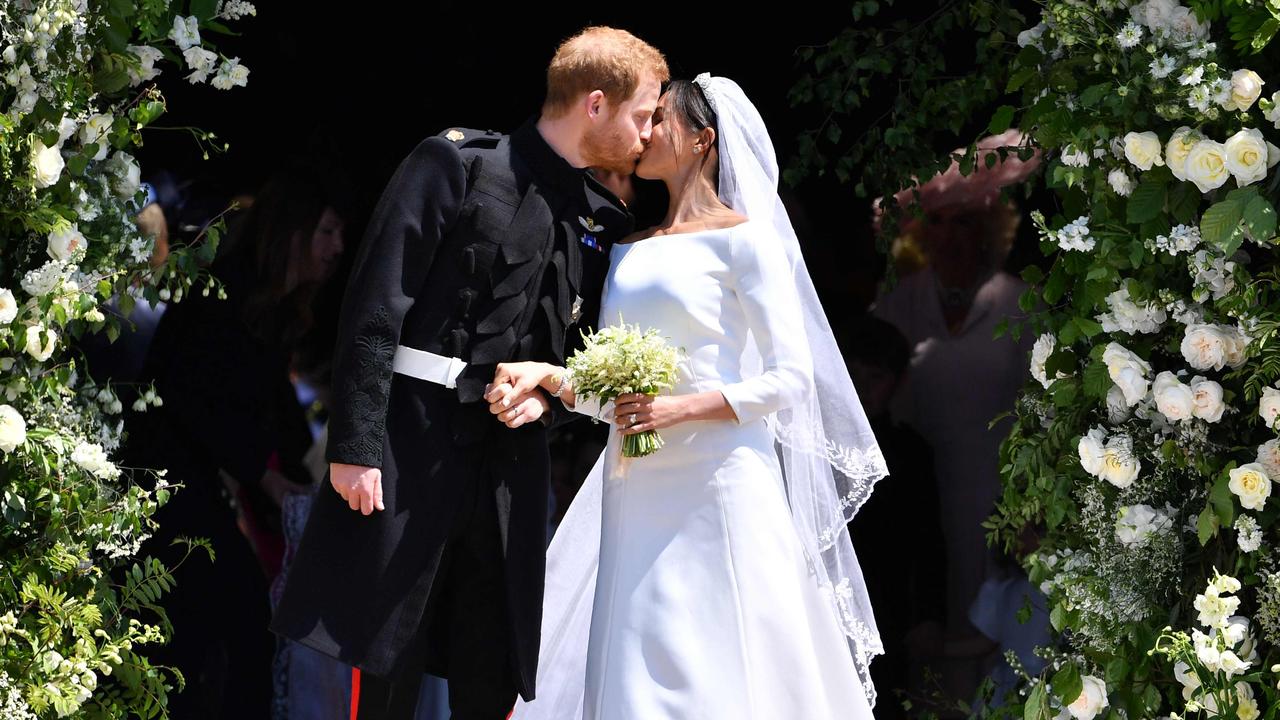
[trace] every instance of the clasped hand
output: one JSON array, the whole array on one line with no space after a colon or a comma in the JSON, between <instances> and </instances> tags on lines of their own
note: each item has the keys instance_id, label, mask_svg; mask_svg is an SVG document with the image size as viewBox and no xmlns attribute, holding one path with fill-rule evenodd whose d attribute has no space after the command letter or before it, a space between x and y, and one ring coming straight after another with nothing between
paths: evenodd
<instances>
[{"instance_id":1,"label":"clasped hand","mask_svg":"<svg viewBox=\"0 0 1280 720\"><path fill-rule=\"evenodd\" d=\"M527 423L539 420L550 407L549 400L539 387L545 380L557 371L557 367L544 363L532 362L498 363L493 382L487 386L484 398L490 405L490 412L509 428L517 428Z\"/></svg>"}]
</instances>

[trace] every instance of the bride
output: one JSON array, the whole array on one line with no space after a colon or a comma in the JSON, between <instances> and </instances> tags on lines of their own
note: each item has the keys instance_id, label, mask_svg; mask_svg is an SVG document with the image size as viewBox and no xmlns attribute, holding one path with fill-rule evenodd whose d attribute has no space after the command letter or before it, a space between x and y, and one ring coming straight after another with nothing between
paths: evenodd
<instances>
[{"instance_id":1,"label":"bride","mask_svg":"<svg viewBox=\"0 0 1280 720\"><path fill-rule=\"evenodd\" d=\"M673 81L658 103L650 143L637 168L637 176L665 181L672 197L665 222L613 245L600 316L656 329L685 351L680 383L669 396L626 395L605 407L575 395L562 368L536 362L499 365L491 400L500 420L509 420L502 401L539 385L579 412L612 419L618 429L570 508L549 549L536 701L516 706L515 719L635 720L725 718L870 718L875 696L867 665L882 649L845 525L887 470L822 312L777 190L778 169L770 138L755 107L732 80L702 74L692 81ZM620 435L659 429L666 445L652 456L623 460Z\"/></svg>"}]
</instances>

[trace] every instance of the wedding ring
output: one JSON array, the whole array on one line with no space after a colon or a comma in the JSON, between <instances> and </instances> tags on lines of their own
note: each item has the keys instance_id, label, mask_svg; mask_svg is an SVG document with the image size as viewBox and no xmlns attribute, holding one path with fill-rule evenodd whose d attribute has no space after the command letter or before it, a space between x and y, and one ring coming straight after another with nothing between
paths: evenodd
<instances>
[{"instance_id":1,"label":"wedding ring","mask_svg":"<svg viewBox=\"0 0 1280 720\"><path fill-rule=\"evenodd\" d=\"M628 422L629 425L635 425L637 416L635 413L629 415Z\"/></svg>"}]
</instances>

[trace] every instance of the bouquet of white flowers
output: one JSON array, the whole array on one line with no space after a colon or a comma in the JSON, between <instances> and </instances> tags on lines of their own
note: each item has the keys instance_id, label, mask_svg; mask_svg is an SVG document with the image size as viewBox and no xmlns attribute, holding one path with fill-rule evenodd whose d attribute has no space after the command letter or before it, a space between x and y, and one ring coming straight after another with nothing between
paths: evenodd
<instances>
[{"instance_id":1,"label":"bouquet of white flowers","mask_svg":"<svg viewBox=\"0 0 1280 720\"><path fill-rule=\"evenodd\" d=\"M620 315L618 325L605 327L590 335L584 335L585 346L568 359L567 367L575 394L580 397L594 398L604 403L631 392L653 395L673 387L679 378L680 353L653 329L642 330L637 326L625 325ZM623 457L640 457L649 455L662 447L662 440L656 429L623 437Z\"/></svg>"}]
</instances>

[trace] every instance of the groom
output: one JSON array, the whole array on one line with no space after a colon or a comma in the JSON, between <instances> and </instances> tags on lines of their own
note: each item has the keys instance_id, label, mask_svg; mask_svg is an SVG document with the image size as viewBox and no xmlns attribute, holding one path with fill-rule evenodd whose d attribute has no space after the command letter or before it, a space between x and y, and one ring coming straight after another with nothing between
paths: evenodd
<instances>
[{"instance_id":1,"label":"groom","mask_svg":"<svg viewBox=\"0 0 1280 720\"><path fill-rule=\"evenodd\" d=\"M594 318L612 241L631 231L632 218L624 205L584 168L591 166L629 176L651 132L651 117L668 70L662 53L623 30L591 26L560 45L547 71L547 96L541 112L509 136L457 129L423 140L397 169L371 217L344 299L334 360L333 401L327 450L332 490L320 489L271 627L276 632L353 665L352 719L411 718L424 670L447 678L454 720L505 719L518 694L533 700L541 619L549 462L544 430L553 422L549 400L538 390L517 399L518 418L495 424L482 396L498 362L525 360L563 361L566 340L579 318Z\"/></svg>"}]
</instances>

